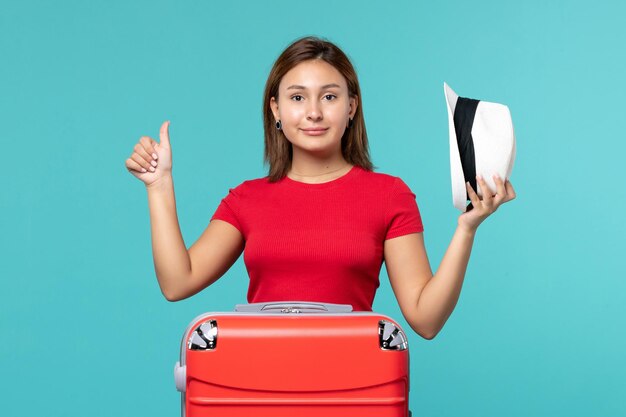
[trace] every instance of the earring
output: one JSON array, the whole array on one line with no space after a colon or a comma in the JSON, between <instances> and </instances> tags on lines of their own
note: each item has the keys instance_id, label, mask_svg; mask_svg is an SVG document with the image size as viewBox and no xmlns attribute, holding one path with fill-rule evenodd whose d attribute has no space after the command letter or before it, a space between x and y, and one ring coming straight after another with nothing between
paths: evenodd
<instances>
[{"instance_id":1,"label":"earring","mask_svg":"<svg viewBox=\"0 0 626 417\"><path fill-rule=\"evenodd\" d=\"M279 119L276 123L276 129L281 130L282 128L282 123Z\"/></svg>"},{"instance_id":2,"label":"earring","mask_svg":"<svg viewBox=\"0 0 626 417\"><path fill-rule=\"evenodd\" d=\"M350 128L352 127L353 123L353 119L349 119L347 127Z\"/></svg>"}]
</instances>

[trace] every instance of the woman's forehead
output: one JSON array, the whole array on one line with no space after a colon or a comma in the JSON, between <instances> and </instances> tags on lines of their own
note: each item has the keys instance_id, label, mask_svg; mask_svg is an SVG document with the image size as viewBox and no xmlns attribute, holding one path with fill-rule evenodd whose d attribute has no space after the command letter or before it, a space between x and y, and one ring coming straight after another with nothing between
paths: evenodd
<instances>
[{"instance_id":1,"label":"woman's forehead","mask_svg":"<svg viewBox=\"0 0 626 417\"><path fill-rule=\"evenodd\" d=\"M330 64L322 60L311 60L300 63L287 72L280 81L279 90L291 90L337 88L342 88L347 89L347 82L340 72Z\"/></svg>"}]
</instances>

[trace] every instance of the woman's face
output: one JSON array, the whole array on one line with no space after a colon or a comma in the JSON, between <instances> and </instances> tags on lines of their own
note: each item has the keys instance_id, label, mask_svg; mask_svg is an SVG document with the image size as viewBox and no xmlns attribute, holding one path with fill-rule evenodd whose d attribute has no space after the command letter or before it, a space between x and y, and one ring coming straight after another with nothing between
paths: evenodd
<instances>
[{"instance_id":1,"label":"woman's face","mask_svg":"<svg viewBox=\"0 0 626 417\"><path fill-rule=\"evenodd\" d=\"M278 101L273 97L270 102L275 119L281 121L284 134L293 146L294 156L299 152L305 152L327 158L341 152L341 139L349 121L354 116L357 106L357 99L349 96L347 82L338 70L331 65L322 60L311 60L300 63L285 74L279 85Z\"/></svg>"}]
</instances>

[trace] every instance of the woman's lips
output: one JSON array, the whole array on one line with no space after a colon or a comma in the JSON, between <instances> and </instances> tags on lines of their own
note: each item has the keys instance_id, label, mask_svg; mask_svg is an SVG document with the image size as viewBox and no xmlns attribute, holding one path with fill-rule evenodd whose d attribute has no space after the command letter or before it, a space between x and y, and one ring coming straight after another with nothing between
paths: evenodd
<instances>
[{"instance_id":1,"label":"woman's lips","mask_svg":"<svg viewBox=\"0 0 626 417\"><path fill-rule=\"evenodd\" d=\"M315 136L323 135L329 129L327 128L309 128L307 129L301 129L306 135Z\"/></svg>"}]
</instances>

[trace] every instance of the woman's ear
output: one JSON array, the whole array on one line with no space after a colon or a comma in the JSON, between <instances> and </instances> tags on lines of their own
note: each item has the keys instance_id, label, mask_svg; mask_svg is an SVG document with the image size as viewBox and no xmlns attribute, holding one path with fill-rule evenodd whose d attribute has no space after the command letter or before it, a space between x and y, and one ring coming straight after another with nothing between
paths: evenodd
<instances>
[{"instance_id":1,"label":"woman's ear","mask_svg":"<svg viewBox=\"0 0 626 417\"><path fill-rule=\"evenodd\" d=\"M278 110L278 104L276 99L274 98L276 97L271 97L270 102L270 107L276 121L280 120L280 118Z\"/></svg>"},{"instance_id":2,"label":"woman's ear","mask_svg":"<svg viewBox=\"0 0 626 417\"><path fill-rule=\"evenodd\" d=\"M350 109L349 114L350 119L354 118L358 105L358 96L355 95L350 97L349 102Z\"/></svg>"}]
</instances>

